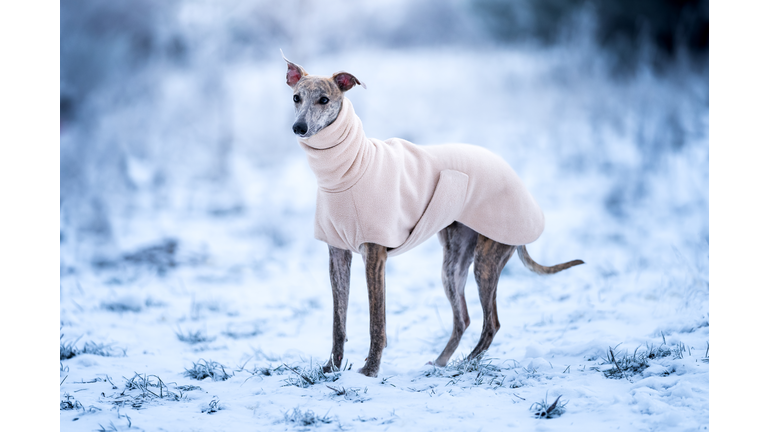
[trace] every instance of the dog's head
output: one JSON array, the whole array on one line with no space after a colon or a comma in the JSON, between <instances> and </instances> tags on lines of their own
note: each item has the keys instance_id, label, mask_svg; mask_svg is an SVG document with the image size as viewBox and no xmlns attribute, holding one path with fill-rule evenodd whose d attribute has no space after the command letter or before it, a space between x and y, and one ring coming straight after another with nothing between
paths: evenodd
<instances>
[{"instance_id":1,"label":"dog's head","mask_svg":"<svg viewBox=\"0 0 768 432\"><path fill-rule=\"evenodd\" d=\"M300 66L283 57L287 63L288 69L286 77L287 83L293 90L293 100L296 116L292 131L298 136L304 138L310 137L335 121L341 109L345 92L357 85L366 86L351 74L344 72L335 73L331 78L310 75Z\"/></svg>"}]
</instances>

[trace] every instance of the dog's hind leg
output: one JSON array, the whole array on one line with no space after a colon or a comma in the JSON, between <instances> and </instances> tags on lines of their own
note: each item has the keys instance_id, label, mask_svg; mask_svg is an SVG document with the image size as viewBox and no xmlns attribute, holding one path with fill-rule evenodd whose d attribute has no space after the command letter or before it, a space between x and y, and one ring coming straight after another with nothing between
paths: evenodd
<instances>
[{"instance_id":1,"label":"dog's hind leg","mask_svg":"<svg viewBox=\"0 0 768 432\"><path fill-rule=\"evenodd\" d=\"M346 319L348 307L348 302L350 286L350 271L352 259L352 251L341 249L329 245L329 258L330 275L333 297L333 306L334 310L333 321L333 344L331 356L328 362L323 368L324 372L329 372L340 367L344 352L344 346L346 339Z\"/></svg>"},{"instance_id":2,"label":"dog's hind leg","mask_svg":"<svg viewBox=\"0 0 768 432\"><path fill-rule=\"evenodd\" d=\"M464 291L469 267L472 262L475 249L477 243L478 235L475 231L458 222L454 222L438 233L438 238L443 248L442 281L446 295L451 305L453 314L453 330L447 345L435 362L436 366L444 367L457 348L463 334L471 321L468 315Z\"/></svg>"},{"instance_id":3,"label":"dog's hind leg","mask_svg":"<svg viewBox=\"0 0 768 432\"><path fill-rule=\"evenodd\" d=\"M364 243L361 247L361 252L364 258L369 302L370 330L370 346L368 356L364 366L358 372L370 377L377 377L383 348L387 346L385 307L385 273L387 254L386 247L371 243Z\"/></svg>"},{"instance_id":4,"label":"dog's hind leg","mask_svg":"<svg viewBox=\"0 0 768 432\"><path fill-rule=\"evenodd\" d=\"M504 245L479 234L474 257L474 271L483 312L483 326L480 340L468 357L474 358L487 350L500 326L497 312L496 299L498 280L505 265L514 253L516 246Z\"/></svg>"}]
</instances>

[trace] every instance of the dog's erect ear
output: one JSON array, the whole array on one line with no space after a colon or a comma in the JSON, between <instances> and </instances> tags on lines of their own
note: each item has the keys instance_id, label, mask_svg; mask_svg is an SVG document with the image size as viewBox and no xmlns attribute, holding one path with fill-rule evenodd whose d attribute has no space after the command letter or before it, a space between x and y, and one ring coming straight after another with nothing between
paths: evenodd
<instances>
[{"instance_id":1,"label":"dog's erect ear","mask_svg":"<svg viewBox=\"0 0 768 432\"><path fill-rule=\"evenodd\" d=\"M334 81L342 92L346 92L356 85L361 85L364 89L367 88L365 84L360 81L355 77L351 74L344 72L338 72L333 75L333 79Z\"/></svg>"},{"instance_id":2,"label":"dog's erect ear","mask_svg":"<svg viewBox=\"0 0 768 432\"><path fill-rule=\"evenodd\" d=\"M306 71L300 66L290 61L283 55L283 59L287 62L288 68L286 78L286 82L290 87L294 87L302 77L308 75ZM282 49L281 52L282 55Z\"/></svg>"}]
</instances>

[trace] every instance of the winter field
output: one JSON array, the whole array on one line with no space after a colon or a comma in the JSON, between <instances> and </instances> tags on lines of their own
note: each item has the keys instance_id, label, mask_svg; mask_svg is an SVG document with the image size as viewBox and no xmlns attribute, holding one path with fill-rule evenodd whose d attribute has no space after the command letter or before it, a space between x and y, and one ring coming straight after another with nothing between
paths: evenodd
<instances>
[{"instance_id":1,"label":"winter field","mask_svg":"<svg viewBox=\"0 0 768 432\"><path fill-rule=\"evenodd\" d=\"M367 2L286 2L220 0L102 2L70 0L61 3L59 129L42 143L59 137L59 224L43 236L48 243L58 227L59 272L41 284L51 290L59 280L59 297L51 313L26 311L42 297L21 262L38 262L37 253L26 252L27 235L43 229L2 223L24 237L19 246L3 248L22 279L5 292L26 292L29 300L4 301L6 317L25 316L5 324L20 335L5 346L27 348L34 339L26 332L51 314L48 336L59 330L59 428L63 431L360 431L377 430L697 431L710 429L710 396L729 400L751 415L756 400L743 394L710 390L710 342L718 356L739 353L720 364L751 371L755 339L736 327L710 340L710 73L708 63L678 55L658 69L652 45L630 45L629 67L588 35L600 24L581 11L559 28L559 42L546 45L484 33L489 22L476 19L506 1L474 0ZM580 258L587 263L550 276L534 275L513 256L502 273L497 298L501 328L482 359L465 360L481 336L482 312L473 276L465 288L471 323L447 368L431 366L451 335L452 315L440 281L442 250L436 238L387 261L386 299L388 344L376 379L357 374L368 353L368 300L361 256L354 256L343 369L326 375L320 369L330 356L333 312L326 245L312 237L317 182L292 132L293 108L280 51L317 76L347 70L366 84L347 93L370 138L400 137L421 145L460 142L481 145L502 156L514 168L544 211L547 228L527 249L534 260L546 266ZM730 228L712 254L737 256L742 267L761 268L760 254L722 246L724 237L753 239L756 211L745 211L744 223L718 222ZM3 369L19 377L4 406L39 405L25 377L36 368L6 354ZM746 285L741 269L719 278L718 312ZM723 196L756 201L741 184L760 184L758 166L731 174L745 180ZM576 2L515 2L549 19L546 5L572 6ZM53 388L52 337L45 339L46 388ZM762 303L749 298L727 319L736 322ZM721 377L759 390L766 386L719 371ZM761 158L737 149L740 163L756 165ZM33 124L11 143L32 143ZM728 131L729 146L740 145L738 127ZM730 207L721 198L711 217ZM52 413L52 391L44 410ZM18 180L3 181L14 191ZM35 212L20 212L31 221Z\"/></svg>"},{"instance_id":2,"label":"winter field","mask_svg":"<svg viewBox=\"0 0 768 432\"><path fill-rule=\"evenodd\" d=\"M358 375L368 350L368 309L362 261L357 254L353 263L345 370L325 375L317 370L330 354L332 309L326 246L312 237L316 182L290 129L293 114L279 51L268 63L239 65L220 71L232 122L209 121L194 75L164 74L150 113L141 103L106 117L94 132L127 153L125 172L136 199L109 201L111 240L95 246L77 239L78 231L62 229L60 292L60 430L558 430L708 430L709 423L709 185L708 83L705 75L672 74L660 80L646 70L630 81L615 82L602 75L598 64L564 51L549 55L522 50L380 51L322 57L307 61L285 54L312 73L327 75L344 68L368 84L349 93L369 137L402 137L417 143L466 142L482 145L502 155L516 170L546 213L547 229L528 249L535 260L546 265L582 258L586 264L549 277L532 274L514 257L506 267L497 291L501 329L482 361L463 361L479 338L482 316L474 279L465 288L471 321L451 364L443 369L425 365L440 353L451 332L451 311L440 282L441 249L436 238L387 263L387 346L378 378ZM215 137L219 127L226 127L232 144L217 161L204 134ZM62 158L78 138L79 131L62 129ZM129 141L144 132L156 139L137 150ZM178 131L145 130L170 124L181 127ZM156 187L159 173L174 172Z\"/></svg>"}]
</instances>

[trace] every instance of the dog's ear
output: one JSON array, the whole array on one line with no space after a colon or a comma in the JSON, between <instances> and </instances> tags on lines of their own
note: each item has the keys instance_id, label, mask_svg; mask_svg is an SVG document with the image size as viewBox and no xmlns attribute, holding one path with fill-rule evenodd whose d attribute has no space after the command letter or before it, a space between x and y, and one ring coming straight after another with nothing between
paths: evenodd
<instances>
[{"instance_id":1,"label":"dog's ear","mask_svg":"<svg viewBox=\"0 0 768 432\"><path fill-rule=\"evenodd\" d=\"M345 92L349 90L356 85L361 85L364 89L367 88L365 84L360 81L354 76L346 72L339 72L334 74L332 78L341 91Z\"/></svg>"},{"instance_id":2,"label":"dog's ear","mask_svg":"<svg viewBox=\"0 0 768 432\"><path fill-rule=\"evenodd\" d=\"M283 55L283 59L287 62L288 68L286 78L286 82L290 87L294 87L302 77L308 75L306 71L300 66L290 61ZM282 49L281 52L282 55Z\"/></svg>"}]
</instances>

